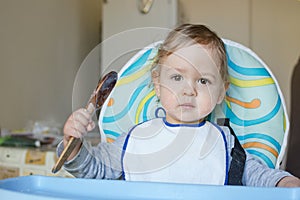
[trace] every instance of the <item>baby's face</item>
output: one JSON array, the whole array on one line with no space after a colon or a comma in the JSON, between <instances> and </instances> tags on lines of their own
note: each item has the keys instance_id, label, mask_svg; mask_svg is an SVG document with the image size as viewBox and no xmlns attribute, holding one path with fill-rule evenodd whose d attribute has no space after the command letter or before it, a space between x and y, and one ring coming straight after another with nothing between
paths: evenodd
<instances>
[{"instance_id":1,"label":"baby's face","mask_svg":"<svg viewBox=\"0 0 300 200\"><path fill-rule=\"evenodd\" d=\"M210 52L198 44L197 44L180 49L176 51L172 54L165 58L160 67L160 76L154 81L156 93L160 99L162 105L166 111L166 120L170 123L198 123L204 119L214 108L219 103L223 100L225 93L224 83L219 73L219 69L216 65Z\"/></svg>"}]
</instances>

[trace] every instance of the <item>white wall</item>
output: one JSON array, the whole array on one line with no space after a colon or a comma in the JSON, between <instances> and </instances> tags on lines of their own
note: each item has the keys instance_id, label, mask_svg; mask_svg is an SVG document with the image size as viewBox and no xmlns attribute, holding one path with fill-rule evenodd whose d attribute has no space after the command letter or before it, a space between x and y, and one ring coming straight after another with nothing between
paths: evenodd
<instances>
[{"instance_id":1,"label":"white wall","mask_svg":"<svg viewBox=\"0 0 300 200\"><path fill-rule=\"evenodd\" d=\"M100 37L100 28L101 7L100 0L90 0L86 1L80 0L0 0L0 91L1 95L0 104L0 127L12 129L24 128L29 121L34 121L53 120L63 124L67 117L72 112L72 92L74 79L78 69L85 56L99 43Z\"/></svg>"},{"instance_id":2,"label":"white wall","mask_svg":"<svg viewBox=\"0 0 300 200\"><path fill-rule=\"evenodd\" d=\"M103 70L114 70L118 71L129 59L146 46L154 42L165 39L170 29L174 28L177 24L178 13L177 10L177 0L165 0L153 1L150 11L146 14L142 13L137 5L138 0L122 0L123 4L118 0L112 0L108 1L104 1L103 5L102 26L101 61L101 66Z\"/></svg>"}]
</instances>

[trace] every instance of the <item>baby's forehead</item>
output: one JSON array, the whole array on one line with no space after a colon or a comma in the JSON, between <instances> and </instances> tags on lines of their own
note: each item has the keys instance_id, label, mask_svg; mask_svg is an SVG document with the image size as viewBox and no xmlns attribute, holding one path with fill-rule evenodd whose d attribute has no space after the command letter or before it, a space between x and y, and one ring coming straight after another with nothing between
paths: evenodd
<instances>
[{"instance_id":1,"label":"baby's forehead","mask_svg":"<svg viewBox=\"0 0 300 200\"><path fill-rule=\"evenodd\" d=\"M201 68L206 67L218 69L219 67L217 66L212 53L211 52L211 51L201 45L197 44L196 44L194 45L193 45L181 48L175 51L166 57L160 62L161 66L171 67L176 66L180 67L181 66L191 66L195 68Z\"/></svg>"},{"instance_id":2,"label":"baby's forehead","mask_svg":"<svg viewBox=\"0 0 300 200\"><path fill-rule=\"evenodd\" d=\"M206 53L210 54L209 49L207 46L208 45L203 45L198 43L194 43L186 46L183 46L177 49L175 49L173 50L173 54L177 54L179 55L189 53L193 53L198 52L198 53L202 52L206 52Z\"/></svg>"}]
</instances>

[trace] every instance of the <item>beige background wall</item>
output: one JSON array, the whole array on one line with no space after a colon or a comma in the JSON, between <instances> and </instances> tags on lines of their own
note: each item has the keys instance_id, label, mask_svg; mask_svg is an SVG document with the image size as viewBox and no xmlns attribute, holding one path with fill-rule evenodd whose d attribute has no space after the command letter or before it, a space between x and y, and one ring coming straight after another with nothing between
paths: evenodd
<instances>
[{"instance_id":1,"label":"beige background wall","mask_svg":"<svg viewBox=\"0 0 300 200\"><path fill-rule=\"evenodd\" d=\"M0 127L14 129L24 127L28 121L47 120L53 120L62 124L72 110L72 93L73 85L77 71L84 58L100 41L101 0L0 0ZM289 110L290 94L290 81L293 68L300 54L300 2L295 0L179 0L181 22L204 23L208 25L222 37L234 40L252 48L270 67L278 80L286 100Z\"/></svg>"},{"instance_id":2,"label":"beige background wall","mask_svg":"<svg viewBox=\"0 0 300 200\"><path fill-rule=\"evenodd\" d=\"M31 121L43 121L48 120L63 123L72 110L72 89L75 76L80 65L87 54L99 43L100 37L100 27L101 7L100 0L0 0L0 113L0 128L17 129L24 128Z\"/></svg>"}]
</instances>

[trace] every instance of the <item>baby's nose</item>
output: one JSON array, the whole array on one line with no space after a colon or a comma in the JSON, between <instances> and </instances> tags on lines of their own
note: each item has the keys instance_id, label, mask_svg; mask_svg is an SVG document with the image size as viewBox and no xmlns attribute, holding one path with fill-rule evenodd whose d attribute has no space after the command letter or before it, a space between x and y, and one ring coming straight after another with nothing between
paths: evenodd
<instances>
[{"instance_id":1,"label":"baby's nose","mask_svg":"<svg viewBox=\"0 0 300 200\"><path fill-rule=\"evenodd\" d=\"M183 94L189 96L197 96L197 92L196 85L192 83L186 83L183 89Z\"/></svg>"}]
</instances>

